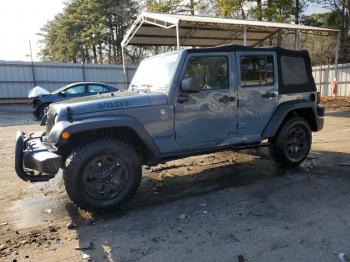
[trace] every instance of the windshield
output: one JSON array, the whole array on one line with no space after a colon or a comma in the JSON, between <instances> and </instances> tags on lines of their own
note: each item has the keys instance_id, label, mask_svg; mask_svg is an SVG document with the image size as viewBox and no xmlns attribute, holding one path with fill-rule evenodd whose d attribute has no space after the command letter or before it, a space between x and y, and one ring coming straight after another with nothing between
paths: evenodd
<instances>
[{"instance_id":1,"label":"windshield","mask_svg":"<svg viewBox=\"0 0 350 262\"><path fill-rule=\"evenodd\" d=\"M140 90L148 92L157 92L155 91L165 92L168 88L169 82L172 75L175 69L176 62L179 55L178 53L172 53L158 56L144 60L140 64L136 72L130 85L130 88L134 90Z\"/></svg>"}]
</instances>

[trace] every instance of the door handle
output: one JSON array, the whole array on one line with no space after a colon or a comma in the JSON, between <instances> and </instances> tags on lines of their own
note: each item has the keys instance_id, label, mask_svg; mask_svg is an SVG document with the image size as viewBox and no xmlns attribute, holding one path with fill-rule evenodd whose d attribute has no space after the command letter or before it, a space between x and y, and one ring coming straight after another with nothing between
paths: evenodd
<instances>
[{"instance_id":1,"label":"door handle","mask_svg":"<svg viewBox=\"0 0 350 262\"><path fill-rule=\"evenodd\" d=\"M224 97L219 98L219 102L226 103L235 101L235 97L230 97L226 95L222 96Z\"/></svg>"},{"instance_id":2,"label":"door handle","mask_svg":"<svg viewBox=\"0 0 350 262\"><path fill-rule=\"evenodd\" d=\"M272 97L276 97L277 96L276 93L272 92L267 92L263 94L262 97L267 99Z\"/></svg>"}]
</instances>

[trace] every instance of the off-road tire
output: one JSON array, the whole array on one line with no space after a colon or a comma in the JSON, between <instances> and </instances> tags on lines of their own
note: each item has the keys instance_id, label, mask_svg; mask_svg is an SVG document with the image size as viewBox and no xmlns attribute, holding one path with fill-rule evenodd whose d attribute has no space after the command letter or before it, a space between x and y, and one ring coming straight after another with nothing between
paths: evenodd
<instances>
[{"instance_id":1,"label":"off-road tire","mask_svg":"<svg viewBox=\"0 0 350 262\"><path fill-rule=\"evenodd\" d=\"M105 139L92 142L77 148L66 159L63 171L63 177L66 190L69 197L74 204L82 210L99 212L104 211L112 211L122 208L127 201L134 195L141 181L142 172L142 168L140 156L136 152L131 146L123 142L111 139ZM93 161L97 157L109 154L115 156L125 163L124 165L127 169L128 177L122 190L117 196L112 199L102 200L97 200L89 194L89 190L84 187L84 182L86 178L84 172Z\"/></svg>"},{"instance_id":2,"label":"off-road tire","mask_svg":"<svg viewBox=\"0 0 350 262\"><path fill-rule=\"evenodd\" d=\"M312 140L312 134L309 126L306 120L303 118L295 116L288 119L281 127L276 136L269 140L270 144L269 150L272 158L280 167L287 168L291 168L296 167L302 163L305 159L310 151ZM300 135L305 137L304 145L299 157L294 158L289 155L293 154L288 150L288 145L290 145L291 132L294 130L300 130L303 134Z\"/></svg>"}]
</instances>

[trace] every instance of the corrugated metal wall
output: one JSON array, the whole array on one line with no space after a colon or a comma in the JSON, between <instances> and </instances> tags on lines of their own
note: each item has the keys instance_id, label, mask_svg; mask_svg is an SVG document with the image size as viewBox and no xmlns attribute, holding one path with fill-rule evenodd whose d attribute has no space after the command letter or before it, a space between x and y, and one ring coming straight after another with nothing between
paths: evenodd
<instances>
[{"instance_id":1,"label":"corrugated metal wall","mask_svg":"<svg viewBox=\"0 0 350 262\"><path fill-rule=\"evenodd\" d=\"M321 66L317 66L313 67L313 74L318 91L320 91L322 96L332 96L331 87L331 83L335 77L335 69L334 65L323 65ZM338 94L336 95L343 96L350 96L350 64L338 64L338 75L337 84Z\"/></svg>"},{"instance_id":2,"label":"corrugated metal wall","mask_svg":"<svg viewBox=\"0 0 350 262\"><path fill-rule=\"evenodd\" d=\"M104 82L122 88L126 88L128 82L130 82L137 67L128 65L127 76L124 76L123 69L121 65L70 64L58 63L50 63L34 62L34 69L36 85L42 86L52 91L68 83L83 81L95 81ZM0 99L19 98L26 98L29 90L35 86L33 78L33 68L31 62L20 62L0 61ZM335 75L334 65L313 66L313 73L317 88L323 96L331 96L331 82ZM346 96L350 96L350 64L340 64L338 67L339 71L338 76L338 95Z\"/></svg>"},{"instance_id":3,"label":"corrugated metal wall","mask_svg":"<svg viewBox=\"0 0 350 262\"><path fill-rule=\"evenodd\" d=\"M54 63L34 62L34 68L30 62L20 62L0 61L0 99L21 98L26 98L29 90L36 85L44 87L52 91L66 84L83 81L92 81L103 82L121 88L126 88L128 82L130 82L137 67L128 65L127 76L124 76L122 65L114 65L76 64ZM34 82L33 67L36 81Z\"/></svg>"}]
</instances>

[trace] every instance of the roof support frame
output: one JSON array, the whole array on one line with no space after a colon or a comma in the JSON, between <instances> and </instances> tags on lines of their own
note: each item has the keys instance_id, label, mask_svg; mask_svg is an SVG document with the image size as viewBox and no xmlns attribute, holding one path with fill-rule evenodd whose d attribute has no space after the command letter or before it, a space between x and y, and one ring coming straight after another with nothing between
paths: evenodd
<instances>
[{"instance_id":1,"label":"roof support frame","mask_svg":"<svg viewBox=\"0 0 350 262\"><path fill-rule=\"evenodd\" d=\"M232 40L236 39L240 39L243 34L243 31L241 30L234 30L234 34L231 35L233 36L229 38L231 39L228 39L224 40L224 42L220 45L224 45L227 44L232 43ZM243 41L243 38L242 39Z\"/></svg>"},{"instance_id":2,"label":"roof support frame","mask_svg":"<svg viewBox=\"0 0 350 262\"><path fill-rule=\"evenodd\" d=\"M253 47L255 47L262 43L271 37L272 37L277 33L283 32L281 31L283 30L279 30L275 32L272 32L268 35L262 39L258 41L258 42L253 45Z\"/></svg>"},{"instance_id":3,"label":"roof support frame","mask_svg":"<svg viewBox=\"0 0 350 262\"><path fill-rule=\"evenodd\" d=\"M152 13L143 12L136 20L127 32L121 44L122 50L124 72L125 74L125 52L124 48L129 44L136 45L153 45L155 46L168 45L176 46L179 50L181 46L214 46L219 44L222 38L223 44L230 43L236 43L243 40L243 46L256 46L278 33L281 40L283 34L295 34L295 48L300 49L300 33L306 33L315 34L323 36L337 33L337 40L335 53L336 71L336 78L337 76L339 40L339 30L298 25L286 24L271 22L242 20L195 16ZM176 34L176 41L168 41L164 45L164 39L162 43L162 36L166 38L168 35L165 30L175 28L175 34L172 30L172 37ZM231 31L236 31L232 35L232 40L230 39ZM154 35L159 33L159 37L154 37ZM220 32L226 32L226 34L220 34Z\"/></svg>"}]
</instances>

